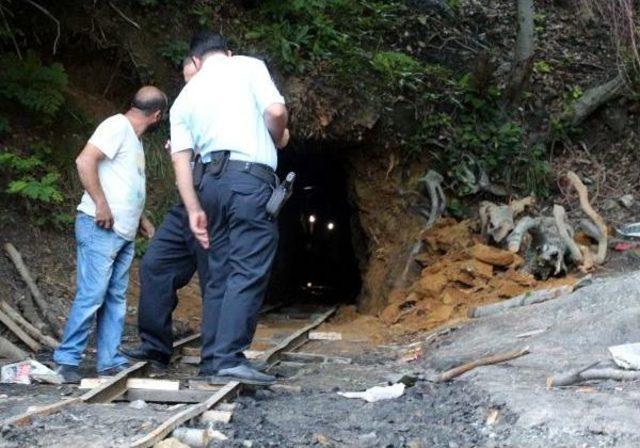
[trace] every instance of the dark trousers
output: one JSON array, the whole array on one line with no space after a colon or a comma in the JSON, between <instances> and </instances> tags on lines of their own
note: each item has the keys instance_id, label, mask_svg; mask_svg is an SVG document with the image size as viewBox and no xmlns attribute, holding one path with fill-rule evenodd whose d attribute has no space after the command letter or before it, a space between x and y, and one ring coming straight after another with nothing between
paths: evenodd
<instances>
[{"instance_id":1,"label":"dark trousers","mask_svg":"<svg viewBox=\"0 0 640 448\"><path fill-rule=\"evenodd\" d=\"M202 331L202 349L201 372L209 372L224 368L230 368L244 362L245 358L242 352L250 346L256 329L258 313L265 294L278 241L277 223L268 219L265 207L272 191L272 185L246 172L227 170L216 176L207 174L202 182L199 193L200 201L208 217L210 241L209 260L209 277L204 293Z\"/></svg>"},{"instance_id":2,"label":"dark trousers","mask_svg":"<svg viewBox=\"0 0 640 448\"><path fill-rule=\"evenodd\" d=\"M140 282L141 286L138 319L139 332L142 345L149 355L164 363L168 363L172 354L173 348L172 315L178 301L176 291L187 285L197 269L202 292L207 282L208 275L207 262L207 252L201 248L190 231L187 212L182 204L177 204L170 209L150 244L141 262L140 271Z\"/></svg>"}]
</instances>

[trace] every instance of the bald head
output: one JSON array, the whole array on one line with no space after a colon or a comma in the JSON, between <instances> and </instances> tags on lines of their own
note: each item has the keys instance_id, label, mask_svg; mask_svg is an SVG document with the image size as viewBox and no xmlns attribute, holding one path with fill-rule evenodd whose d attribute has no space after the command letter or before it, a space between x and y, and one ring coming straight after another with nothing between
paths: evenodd
<instances>
[{"instance_id":1,"label":"bald head","mask_svg":"<svg viewBox=\"0 0 640 448\"><path fill-rule=\"evenodd\" d=\"M141 111L148 116L158 112L164 113L168 108L168 99L165 93L153 86L144 86L138 90L133 99L131 107Z\"/></svg>"}]
</instances>

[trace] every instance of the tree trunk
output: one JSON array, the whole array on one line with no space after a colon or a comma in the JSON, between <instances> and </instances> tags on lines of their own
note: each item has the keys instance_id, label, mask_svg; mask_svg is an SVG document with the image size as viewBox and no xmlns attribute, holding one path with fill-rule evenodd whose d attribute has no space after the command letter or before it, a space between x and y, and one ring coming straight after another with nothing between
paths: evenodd
<instances>
[{"instance_id":1,"label":"tree trunk","mask_svg":"<svg viewBox=\"0 0 640 448\"><path fill-rule=\"evenodd\" d=\"M620 96L622 93L624 85L624 79L619 73L616 77L605 83L594 87L588 90L577 100L571 105L568 112L562 117L561 122L573 127L580 125L584 120L600 107L606 103Z\"/></svg>"},{"instance_id":2,"label":"tree trunk","mask_svg":"<svg viewBox=\"0 0 640 448\"><path fill-rule=\"evenodd\" d=\"M514 58L509 85L507 91L507 98L509 105L514 106L520 99L529 79L533 63L535 40L534 15L535 15L534 0L517 0L517 18L518 26Z\"/></svg>"}]
</instances>

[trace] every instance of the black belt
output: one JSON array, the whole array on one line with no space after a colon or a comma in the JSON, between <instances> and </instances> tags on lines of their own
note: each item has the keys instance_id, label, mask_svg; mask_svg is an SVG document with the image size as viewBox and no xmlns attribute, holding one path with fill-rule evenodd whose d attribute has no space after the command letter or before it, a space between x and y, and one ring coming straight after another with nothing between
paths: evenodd
<instances>
[{"instance_id":1,"label":"black belt","mask_svg":"<svg viewBox=\"0 0 640 448\"><path fill-rule=\"evenodd\" d=\"M229 160L228 157L229 153L226 151L218 151L211 153L210 157L216 160L215 162L205 163L203 164L206 172L210 172L215 175L219 174L227 170L239 172L244 172L252 175L264 181L273 186L278 185L278 179L276 173L270 166L259 163L234 160ZM222 162L223 166L218 165Z\"/></svg>"}]
</instances>

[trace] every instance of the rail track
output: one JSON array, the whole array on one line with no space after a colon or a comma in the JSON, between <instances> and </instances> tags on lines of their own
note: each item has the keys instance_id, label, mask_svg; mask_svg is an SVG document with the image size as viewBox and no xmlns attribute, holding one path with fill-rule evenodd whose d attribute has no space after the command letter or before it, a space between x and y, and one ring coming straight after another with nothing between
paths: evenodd
<instances>
[{"instance_id":1,"label":"rail track","mask_svg":"<svg viewBox=\"0 0 640 448\"><path fill-rule=\"evenodd\" d=\"M139 362L119 374L108 379L85 379L80 387L91 387L80 395L29 409L25 412L8 418L0 422L0 427L7 425L24 426L33 424L34 419L65 411L72 403L89 406L93 404L140 400L167 404L184 403L188 405L170 416L150 431L134 440L128 445L133 448L151 447L168 436L179 427L225 401L232 401L241 392L243 385L235 381L216 386L188 380L192 375L193 365L199 362L199 350L200 334L195 334L174 342L174 361L169 373L161 379L151 378L149 374L149 363ZM246 353L247 357L264 361L273 366L282 360L295 357L294 353L309 340L309 333L323 323L335 312L336 308L313 308L306 310L292 310L276 305L262 310L261 320L269 319L272 325L267 328L259 328L251 348ZM313 356L307 353L300 356Z\"/></svg>"}]
</instances>

